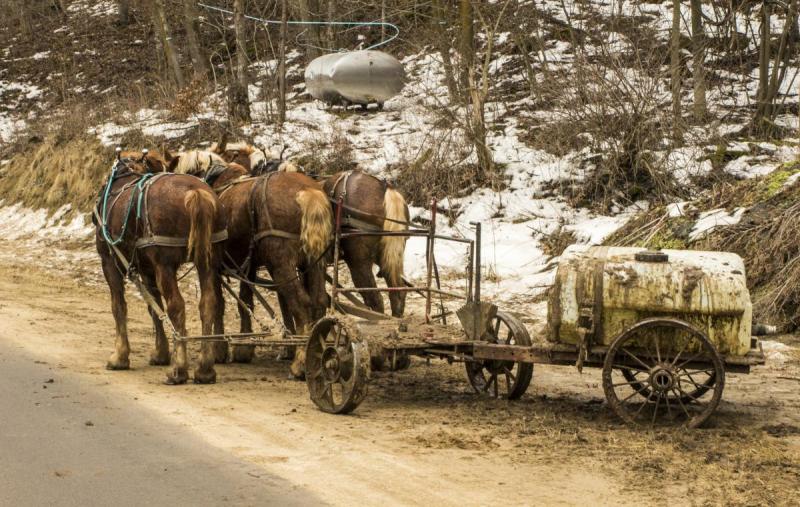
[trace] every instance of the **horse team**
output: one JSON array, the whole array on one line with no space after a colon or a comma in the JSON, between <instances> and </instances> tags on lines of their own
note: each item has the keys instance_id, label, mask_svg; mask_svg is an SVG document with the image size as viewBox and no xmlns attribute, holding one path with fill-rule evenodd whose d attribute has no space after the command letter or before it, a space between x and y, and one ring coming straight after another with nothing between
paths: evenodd
<instances>
[{"instance_id":1,"label":"horse team","mask_svg":"<svg viewBox=\"0 0 800 507\"><path fill-rule=\"evenodd\" d=\"M175 154L151 152L119 152L111 173L101 190L93 216L96 229L96 245L110 292L116 331L115 348L106 366L113 370L130 368L125 280L135 274L161 311L148 307L155 327L155 347L150 359L150 365L172 365L166 383L179 385L189 380L189 363L186 342L178 340L172 354L162 318L168 318L178 335L186 336L185 302L178 288L178 268L189 260L196 266L201 294L199 308L203 335L224 333L224 302L221 285L223 271L240 279L239 298L240 332L252 333L253 282L262 281L257 272L264 267L270 276L269 287L276 291L284 326L289 334L306 334L313 323L324 315L330 303L326 288L326 268L331 261L336 213L340 213L344 227L375 231L398 231L407 229L408 208L402 196L382 180L357 170L342 172L317 180L303 173L299 166L246 143L227 143L223 140L207 150L194 150ZM402 287L405 237L374 235L342 238L339 250L357 288L375 288L374 264L389 287ZM216 379L214 363L252 361L255 346L234 344L230 357L226 341L202 341L200 356L192 376L195 383L213 383ZM360 292L365 304L373 311L384 312L384 303L379 291ZM391 314L401 317L405 304L405 291L389 292ZM299 346L289 369L297 379L304 376L304 350Z\"/></svg>"}]
</instances>

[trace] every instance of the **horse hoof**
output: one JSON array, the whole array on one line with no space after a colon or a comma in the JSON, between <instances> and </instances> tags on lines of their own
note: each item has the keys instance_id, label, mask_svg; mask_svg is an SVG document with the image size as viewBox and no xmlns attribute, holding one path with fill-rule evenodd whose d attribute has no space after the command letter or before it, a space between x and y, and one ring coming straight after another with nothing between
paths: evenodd
<instances>
[{"instance_id":1,"label":"horse hoof","mask_svg":"<svg viewBox=\"0 0 800 507\"><path fill-rule=\"evenodd\" d=\"M223 342L216 342L214 345L214 359L216 364L223 364L227 363L229 354L228 348L228 344Z\"/></svg>"},{"instance_id":2,"label":"horse hoof","mask_svg":"<svg viewBox=\"0 0 800 507\"><path fill-rule=\"evenodd\" d=\"M305 372L304 363L295 361L290 366L290 374L291 372L290 378L297 380L305 380Z\"/></svg>"},{"instance_id":3,"label":"horse hoof","mask_svg":"<svg viewBox=\"0 0 800 507\"><path fill-rule=\"evenodd\" d=\"M156 353L152 353L149 362L149 366L166 366L170 364L170 358L168 354L163 357Z\"/></svg>"},{"instance_id":4,"label":"horse hoof","mask_svg":"<svg viewBox=\"0 0 800 507\"><path fill-rule=\"evenodd\" d=\"M281 347L278 354L277 359L279 360L288 361L294 359L295 351L294 347Z\"/></svg>"},{"instance_id":5,"label":"horse hoof","mask_svg":"<svg viewBox=\"0 0 800 507\"><path fill-rule=\"evenodd\" d=\"M195 370L193 380L195 384L211 384L216 383L216 374L215 370L211 369L210 371L204 372L200 370Z\"/></svg>"},{"instance_id":6,"label":"horse hoof","mask_svg":"<svg viewBox=\"0 0 800 507\"><path fill-rule=\"evenodd\" d=\"M115 371L118 370L126 370L130 368L130 363L129 358L126 357L123 359L115 352L110 358L106 365L106 369Z\"/></svg>"},{"instance_id":7,"label":"horse hoof","mask_svg":"<svg viewBox=\"0 0 800 507\"><path fill-rule=\"evenodd\" d=\"M174 373L168 374L164 384L169 385L180 385L185 384L188 380L188 374L185 372L172 372Z\"/></svg>"},{"instance_id":8,"label":"horse hoof","mask_svg":"<svg viewBox=\"0 0 800 507\"><path fill-rule=\"evenodd\" d=\"M248 363L252 362L255 351L255 346L233 346L233 354L232 361L236 363Z\"/></svg>"},{"instance_id":9,"label":"horse hoof","mask_svg":"<svg viewBox=\"0 0 800 507\"><path fill-rule=\"evenodd\" d=\"M130 368L129 361L108 361L105 369L115 371L127 370Z\"/></svg>"}]
</instances>

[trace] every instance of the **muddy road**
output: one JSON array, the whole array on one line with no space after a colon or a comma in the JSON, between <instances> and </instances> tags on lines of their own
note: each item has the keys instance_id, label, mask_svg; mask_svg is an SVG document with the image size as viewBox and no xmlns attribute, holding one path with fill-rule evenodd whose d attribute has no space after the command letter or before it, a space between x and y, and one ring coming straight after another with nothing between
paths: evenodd
<instances>
[{"instance_id":1,"label":"muddy road","mask_svg":"<svg viewBox=\"0 0 800 507\"><path fill-rule=\"evenodd\" d=\"M3 420L1 439L13 438L27 419L37 421L38 443L3 449L3 480L30 481L30 488L92 488L121 472L113 456L124 462L159 463L179 456L197 464L196 486L223 481L241 496L215 490L233 502L256 505L272 494L276 503L481 505L489 503L567 505L588 504L797 505L800 492L800 355L795 337L770 344L770 362L747 376L728 376L722 405L703 430L634 430L619 423L604 404L599 371L536 365L532 386L521 400L512 403L474 396L459 365L415 360L407 372L374 374L367 400L350 416L331 416L318 411L308 398L306 384L288 379L288 364L260 351L253 365L218 365L217 385L163 386L165 369L146 365L152 341L152 326L141 299L128 291L132 370L114 373L103 368L114 343L108 291L100 282L100 270L84 244L73 245L42 264L29 245L0 241L0 369L0 378L20 389L0 389L0 406L24 415ZM40 458L51 443L82 436L89 429L108 459L86 456L98 477L77 473L59 475L59 471L78 468L82 458L71 456L70 466ZM72 429L36 416L43 402L77 411L67 419L80 427L89 418L116 422ZM152 483L158 487L189 488L191 466L165 469ZM191 332L199 329L191 275L184 283ZM148 481L148 476L132 474L128 481ZM532 335L540 323L528 322ZM52 377L54 385L41 384Z\"/></svg>"}]
</instances>

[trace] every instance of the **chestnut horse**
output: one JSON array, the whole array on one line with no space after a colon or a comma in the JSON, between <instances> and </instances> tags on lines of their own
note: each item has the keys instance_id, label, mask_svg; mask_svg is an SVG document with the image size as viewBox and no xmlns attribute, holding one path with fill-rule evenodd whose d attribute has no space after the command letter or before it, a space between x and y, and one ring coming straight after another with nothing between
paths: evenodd
<instances>
[{"instance_id":1,"label":"chestnut horse","mask_svg":"<svg viewBox=\"0 0 800 507\"><path fill-rule=\"evenodd\" d=\"M96 246L111 294L112 310L116 325L115 349L106 366L114 370L128 369L130 348L127 330L127 309L124 287L128 264L140 275L143 285L163 311L162 295L166 303L166 313L175 329L181 336L186 336L185 303L179 291L176 273L181 265L191 259L197 269L201 293L199 305L203 334L222 333L221 295L218 271L221 259L221 244L225 231L225 216L216 196L208 186L195 177L161 174L153 175L151 171L163 171L167 163L159 156L151 152L146 156L132 152L122 152L118 158L99 196L93 219L96 227ZM215 347L211 342L202 342L200 361L194 372L194 382L199 383L213 383L216 379L214 361L224 361L227 348ZM151 365L170 365L169 345L162 322L154 311L149 308L156 332L156 344L150 360ZM168 384L182 384L188 380L188 363L186 342L175 344L173 368L166 378Z\"/></svg>"},{"instance_id":2,"label":"chestnut horse","mask_svg":"<svg viewBox=\"0 0 800 507\"><path fill-rule=\"evenodd\" d=\"M345 226L358 229L396 231L406 230L409 217L407 204L401 194L389 186L385 181L360 171L349 171L335 174L322 182L322 188L334 203L343 195L345 208L342 214ZM404 287L404 257L406 237L395 236L346 238L341 242L342 256L350 270L354 285L358 288L373 288L377 285L371 267L376 264L380 267L379 275L384 278L388 287ZM235 162L251 172L260 167L269 167L272 154L245 143L226 143L224 139L212 146L212 151L219 154L225 161ZM389 292L391 315L399 317L404 314L406 291ZM374 311L384 313L384 300L379 292L360 292L364 301ZM303 171L295 163L282 161L283 170Z\"/></svg>"},{"instance_id":3,"label":"chestnut horse","mask_svg":"<svg viewBox=\"0 0 800 507\"><path fill-rule=\"evenodd\" d=\"M258 268L266 267L274 282L287 328L306 335L312 323L324 315L328 300L325 290L325 266L324 257L332 238L332 212L327 198L314 181L301 173L277 172L258 177L250 177L246 169L235 163L227 164L215 153L194 151L175 155L169 162L170 171L195 175L204 179L217 191L228 218L228 239L225 245L225 260L249 280L255 281ZM253 346L234 346L234 361L249 362L253 355ZM297 378L303 376L304 352L300 346L290 369ZM240 283L240 298L252 311L253 305L253 289L246 283ZM249 313L240 307L241 332L252 332L252 325Z\"/></svg>"},{"instance_id":4,"label":"chestnut horse","mask_svg":"<svg viewBox=\"0 0 800 507\"><path fill-rule=\"evenodd\" d=\"M290 160L283 161L278 155L268 151L243 142L232 143L228 143L223 139L221 142L212 144L210 151L217 154L227 162L233 162L245 168L252 175L256 176L276 171L291 172L304 172L300 166Z\"/></svg>"},{"instance_id":5,"label":"chestnut horse","mask_svg":"<svg viewBox=\"0 0 800 507\"><path fill-rule=\"evenodd\" d=\"M403 231L408 229L409 214L408 207L403 197L384 180L360 171L356 170L338 173L324 180L322 186L325 192L334 203L334 215L340 198L342 199L342 226L353 229L381 231ZM372 267L375 263L380 269L378 275L383 277L388 287L405 287L404 276L404 255L407 236L362 236L342 239L341 244L342 256L350 271L355 288L373 288L377 285ZM406 291L388 292L392 316L399 317L404 315ZM384 313L383 298L379 292L360 292L362 298L373 311Z\"/></svg>"}]
</instances>

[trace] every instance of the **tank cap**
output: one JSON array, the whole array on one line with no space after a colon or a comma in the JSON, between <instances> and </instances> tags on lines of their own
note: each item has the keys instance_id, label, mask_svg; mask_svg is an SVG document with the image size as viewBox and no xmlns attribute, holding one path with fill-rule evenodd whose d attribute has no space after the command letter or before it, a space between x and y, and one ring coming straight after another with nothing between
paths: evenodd
<instances>
[{"instance_id":1,"label":"tank cap","mask_svg":"<svg viewBox=\"0 0 800 507\"><path fill-rule=\"evenodd\" d=\"M643 250L635 254L635 260L642 262L659 263L664 263L669 260L668 255L662 251L658 250Z\"/></svg>"}]
</instances>

